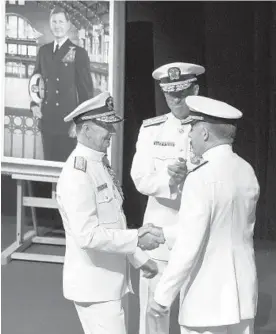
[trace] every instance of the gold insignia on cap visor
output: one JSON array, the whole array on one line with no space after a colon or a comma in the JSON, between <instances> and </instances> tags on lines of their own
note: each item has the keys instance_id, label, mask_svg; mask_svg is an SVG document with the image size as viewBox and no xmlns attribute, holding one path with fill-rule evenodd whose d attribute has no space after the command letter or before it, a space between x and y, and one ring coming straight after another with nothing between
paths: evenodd
<instances>
[{"instance_id":1,"label":"gold insignia on cap visor","mask_svg":"<svg viewBox=\"0 0 276 334\"><path fill-rule=\"evenodd\" d=\"M81 121L82 120L86 120L99 119L99 118L111 116L115 114L115 112L113 111L109 111L104 113L93 115L88 112L82 116L80 116Z\"/></svg>"},{"instance_id":2,"label":"gold insignia on cap visor","mask_svg":"<svg viewBox=\"0 0 276 334\"><path fill-rule=\"evenodd\" d=\"M189 79L189 76L197 76L205 72L205 68L203 66L189 63L176 62L174 63L166 64L160 67L153 71L152 75L155 80L159 80L163 83L166 83L162 80L167 80L166 82L169 82L175 80L183 81L184 80Z\"/></svg>"},{"instance_id":3,"label":"gold insignia on cap visor","mask_svg":"<svg viewBox=\"0 0 276 334\"><path fill-rule=\"evenodd\" d=\"M187 89L191 86L193 82L197 81L197 78L195 77L184 81L183 81L167 83L160 83L160 86L163 92L175 92L182 91Z\"/></svg>"},{"instance_id":4,"label":"gold insignia on cap visor","mask_svg":"<svg viewBox=\"0 0 276 334\"><path fill-rule=\"evenodd\" d=\"M123 121L123 119L114 113L112 115L108 115L99 117L94 120L99 121L105 123L117 123Z\"/></svg>"},{"instance_id":5,"label":"gold insignia on cap visor","mask_svg":"<svg viewBox=\"0 0 276 334\"><path fill-rule=\"evenodd\" d=\"M97 118L104 116L109 116L115 114L114 107L113 99L109 92L103 92L92 98L85 101L79 105L68 115L64 119L65 122L68 122L74 120L75 122L83 119L87 120Z\"/></svg>"}]
</instances>

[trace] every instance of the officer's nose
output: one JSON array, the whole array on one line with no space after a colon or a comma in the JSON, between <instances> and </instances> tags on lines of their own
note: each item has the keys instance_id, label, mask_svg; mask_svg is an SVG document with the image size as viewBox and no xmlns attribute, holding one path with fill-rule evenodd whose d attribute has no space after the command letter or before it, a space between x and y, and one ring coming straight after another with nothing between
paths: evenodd
<instances>
[{"instance_id":1,"label":"officer's nose","mask_svg":"<svg viewBox=\"0 0 276 334\"><path fill-rule=\"evenodd\" d=\"M174 97L174 102L177 104L179 104L181 100L181 98L179 97Z\"/></svg>"}]
</instances>

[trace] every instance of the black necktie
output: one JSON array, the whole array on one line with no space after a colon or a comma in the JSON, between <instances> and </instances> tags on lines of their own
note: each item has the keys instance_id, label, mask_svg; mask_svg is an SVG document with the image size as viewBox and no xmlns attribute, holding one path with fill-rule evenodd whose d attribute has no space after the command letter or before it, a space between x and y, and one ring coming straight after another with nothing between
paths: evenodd
<instances>
[{"instance_id":1,"label":"black necktie","mask_svg":"<svg viewBox=\"0 0 276 334\"><path fill-rule=\"evenodd\" d=\"M55 49L54 54L56 54L57 53L59 49L59 45L57 43Z\"/></svg>"},{"instance_id":2,"label":"black necktie","mask_svg":"<svg viewBox=\"0 0 276 334\"><path fill-rule=\"evenodd\" d=\"M111 177L113 182L122 198L123 199L124 199L124 195L118 179L117 178L115 173L112 169L110 165L109 161L106 154L105 156L104 154L103 160L102 158L103 163Z\"/></svg>"}]
</instances>

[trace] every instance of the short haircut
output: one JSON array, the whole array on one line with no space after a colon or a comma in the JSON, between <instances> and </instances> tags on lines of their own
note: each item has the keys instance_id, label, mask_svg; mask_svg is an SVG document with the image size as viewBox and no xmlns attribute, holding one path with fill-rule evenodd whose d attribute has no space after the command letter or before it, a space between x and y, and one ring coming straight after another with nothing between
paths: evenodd
<instances>
[{"instance_id":1,"label":"short haircut","mask_svg":"<svg viewBox=\"0 0 276 334\"><path fill-rule=\"evenodd\" d=\"M235 139L237 130L237 126L235 122L204 122L208 129L213 135L213 136L217 138L217 139L226 140L231 143L233 143Z\"/></svg>"},{"instance_id":2,"label":"short haircut","mask_svg":"<svg viewBox=\"0 0 276 334\"><path fill-rule=\"evenodd\" d=\"M70 16L68 12L63 8L59 6L56 6L51 10L50 15L50 19L52 15L60 13L63 13L67 21L70 21Z\"/></svg>"}]
</instances>

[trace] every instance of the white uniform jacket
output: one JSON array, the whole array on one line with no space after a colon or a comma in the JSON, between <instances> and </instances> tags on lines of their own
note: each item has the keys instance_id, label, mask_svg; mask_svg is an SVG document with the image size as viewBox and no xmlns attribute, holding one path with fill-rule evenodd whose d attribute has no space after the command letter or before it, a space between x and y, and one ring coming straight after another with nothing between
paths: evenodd
<instances>
[{"instance_id":1,"label":"white uniform jacket","mask_svg":"<svg viewBox=\"0 0 276 334\"><path fill-rule=\"evenodd\" d=\"M230 145L221 145L207 151L203 156L207 163L188 175L184 184L182 197L186 199L182 201L179 213L179 223L176 227L176 241L171 251L170 260L156 289L154 299L161 304L169 307L181 288L180 299L179 324L185 326L218 326L237 323L241 320L254 318L256 313L257 297L257 282L253 242L253 233L255 221L255 212L259 194L259 185L252 167L235 153L234 154Z\"/></svg>"},{"instance_id":2,"label":"white uniform jacket","mask_svg":"<svg viewBox=\"0 0 276 334\"><path fill-rule=\"evenodd\" d=\"M63 288L65 298L81 302L92 302L118 300L128 291L132 291L129 276L128 260L132 261L134 266L138 267L146 262L148 257L137 245L137 230L127 230L125 217L122 208L122 199L110 175L102 162L103 153L94 151L80 144L79 143L66 162L60 176L57 186L57 199L65 230L66 238L66 249L63 273Z\"/></svg>"},{"instance_id":3,"label":"white uniform jacket","mask_svg":"<svg viewBox=\"0 0 276 334\"><path fill-rule=\"evenodd\" d=\"M190 125L182 125L180 120L174 117L172 113L146 120L141 127L136 146L136 152L134 156L131 171L131 176L138 191L143 194L149 196L147 206L144 217L144 224L149 223L162 227L176 223L179 209L181 196L180 192L171 193L169 182L170 177L167 171L167 166L176 162L179 157L186 159L189 158L189 154L190 148L188 136L190 129ZM161 245L156 249L148 252L152 258L167 261L169 258L169 251L167 245Z\"/></svg>"}]
</instances>

